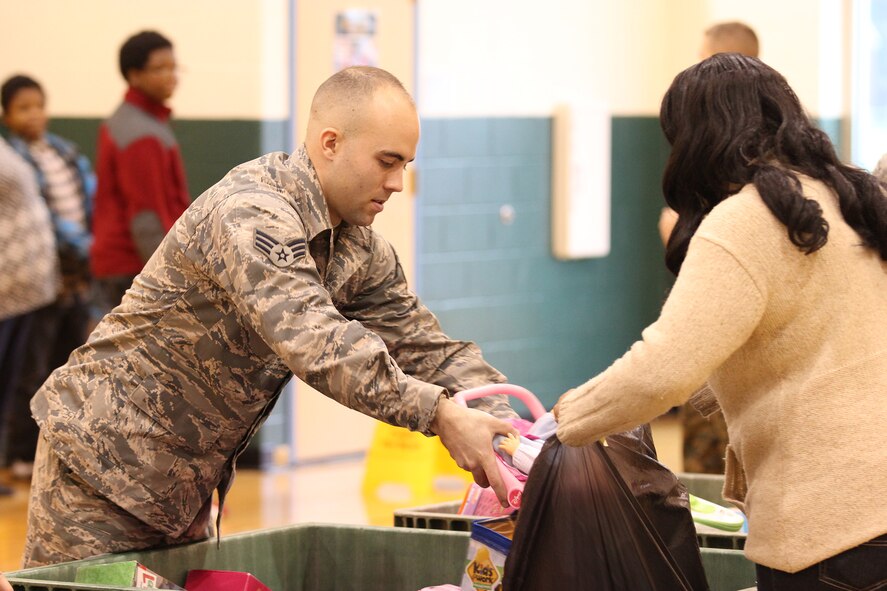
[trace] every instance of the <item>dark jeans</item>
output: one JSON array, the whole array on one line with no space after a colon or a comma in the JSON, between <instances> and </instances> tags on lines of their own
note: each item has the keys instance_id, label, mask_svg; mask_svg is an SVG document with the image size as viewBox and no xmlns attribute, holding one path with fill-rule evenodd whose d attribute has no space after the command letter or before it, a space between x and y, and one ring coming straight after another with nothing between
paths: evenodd
<instances>
[{"instance_id":1,"label":"dark jeans","mask_svg":"<svg viewBox=\"0 0 887 591\"><path fill-rule=\"evenodd\" d=\"M9 393L17 382L21 366L25 344L29 338L34 312L29 312L21 315L0 320L0 400L7 400ZM0 403L0 413L4 410L4 406Z\"/></svg>"},{"instance_id":2,"label":"dark jeans","mask_svg":"<svg viewBox=\"0 0 887 591\"><path fill-rule=\"evenodd\" d=\"M0 462L4 459L5 443L9 441L8 431L9 427L14 422L14 398L24 360L24 353L30 334L35 312L28 312L21 315L4 319L0 323Z\"/></svg>"},{"instance_id":3,"label":"dark jeans","mask_svg":"<svg viewBox=\"0 0 887 591\"><path fill-rule=\"evenodd\" d=\"M29 336L23 345L21 369L9 402L9 417L7 427L7 460L11 462L16 460L32 462L36 448L39 429L31 415L30 400L55 368L65 364L71 352L85 342L89 310L88 304L82 296L58 301L34 312Z\"/></svg>"},{"instance_id":4,"label":"dark jeans","mask_svg":"<svg viewBox=\"0 0 887 591\"><path fill-rule=\"evenodd\" d=\"M832 557L796 573L791 574L759 565L757 567L757 591L887 591L887 533L854 548Z\"/></svg>"}]
</instances>

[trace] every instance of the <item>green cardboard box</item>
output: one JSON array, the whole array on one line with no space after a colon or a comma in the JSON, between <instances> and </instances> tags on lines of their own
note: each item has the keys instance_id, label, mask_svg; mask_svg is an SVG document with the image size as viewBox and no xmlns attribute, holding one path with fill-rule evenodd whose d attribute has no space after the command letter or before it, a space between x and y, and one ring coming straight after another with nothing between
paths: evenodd
<instances>
[{"instance_id":1,"label":"green cardboard box","mask_svg":"<svg viewBox=\"0 0 887 591\"><path fill-rule=\"evenodd\" d=\"M136 561L81 566L77 570L74 582L81 583L115 585L124 587L167 589L186 591L181 587L176 585L150 570L143 565Z\"/></svg>"}]
</instances>

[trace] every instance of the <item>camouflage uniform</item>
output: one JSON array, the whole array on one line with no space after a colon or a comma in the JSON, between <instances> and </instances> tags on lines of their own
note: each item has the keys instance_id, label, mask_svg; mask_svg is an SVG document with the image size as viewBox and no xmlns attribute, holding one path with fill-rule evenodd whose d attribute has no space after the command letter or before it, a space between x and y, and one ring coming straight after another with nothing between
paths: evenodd
<instances>
[{"instance_id":1,"label":"camouflage uniform","mask_svg":"<svg viewBox=\"0 0 887 591\"><path fill-rule=\"evenodd\" d=\"M172 537L150 527L105 498L81 479L49 448L45 437L41 437L37 446L29 511L29 532L24 554L25 566L36 566L63 561L79 560L103 552L138 550L205 539L213 534L210 519L211 503L206 503L188 530L178 537Z\"/></svg>"},{"instance_id":2,"label":"camouflage uniform","mask_svg":"<svg viewBox=\"0 0 887 591\"><path fill-rule=\"evenodd\" d=\"M121 305L103 319L85 345L74 352L66 365L56 370L32 400L32 410L53 455L84 485L158 534L174 540L203 526L198 518L216 487L223 502L238 455L267 416L291 373L342 404L386 422L428 434L441 395L504 379L471 343L451 340L442 332L436 318L410 292L392 246L370 228L342 224L333 230L315 171L303 146L292 156L276 152L237 167L195 201L173 227L127 293ZM34 503L29 530L29 547L54 542L30 538L50 535L33 523L51 489L38 473L34 481ZM501 396L482 403L483 409L504 417L513 413ZM104 534L96 534L91 553L105 551ZM115 541L129 534L114 530ZM133 543L140 544L143 536L134 533Z\"/></svg>"},{"instance_id":3,"label":"camouflage uniform","mask_svg":"<svg viewBox=\"0 0 887 591\"><path fill-rule=\"evenodd\" d=\"M681 409L683 429L683 438L684 472L716 474L723 475L725 471L725 459L728 440L728 434L725 419L715 396L707 383L695 393Z\"/></svg>"},{"instance_id":4,"label":"camouflage uniform","mask_svg":"<svg viewBox=\"0 0 887 591\"><path fill-rule=\"evenodd\" d=\"M701 414L689 405L685 405L682 410L683 424L683 456L684 460L683 471L687 472L723 475L725 471L725 459L728 440L726 423L722 413L718 412L706 417Z\"/></svg>"}]
</instances>

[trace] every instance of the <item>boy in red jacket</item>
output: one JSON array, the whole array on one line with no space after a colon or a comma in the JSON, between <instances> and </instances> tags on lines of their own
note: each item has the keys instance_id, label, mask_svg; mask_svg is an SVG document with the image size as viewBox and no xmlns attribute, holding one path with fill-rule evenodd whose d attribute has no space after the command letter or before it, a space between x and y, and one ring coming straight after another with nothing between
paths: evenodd
<instances>
[{"instance_id":1,"label":"boy in red jacket","mask_svg":"<svg viewBox=\"0 0 887 591\"><path fill-rule=\"evenodd\" d=\"M94 241L90 253L91 269L96 282L95 305L102 315L115 307L167 232L190 203L182 161L178 146L169 124L171 112L165 103L172 95L177 85L176 64L172 42L154 31L145 31L130 37L120 49L120 71L129 86L123 102L100 129L97 156L98 183L93 224Z\"/></svg>"}]
</instances>

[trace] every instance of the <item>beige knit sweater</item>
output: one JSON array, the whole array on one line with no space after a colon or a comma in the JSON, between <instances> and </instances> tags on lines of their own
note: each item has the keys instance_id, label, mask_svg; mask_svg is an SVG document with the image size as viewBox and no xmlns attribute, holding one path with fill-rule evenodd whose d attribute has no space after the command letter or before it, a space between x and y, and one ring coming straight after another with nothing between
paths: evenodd
<instances>
[{"instance_id":1,"label":"beige knit sweater","mask_svg":"<svg viewBox=\"0 0 887 591\"><path fill-rule=\"evenodd\" d=\"M792 573L887 532L887 267L841 217L836 197L821 183L802 176L805 195L820 202L830 227L827 245L807 256L789 242L786 228L771 214L752 185L722 202L707 216L691 242L685 262L660 316L624 356L603 372L560 399L558 437L567 444L580 445L650 420L684 401L708 380L726 417L729 435L725 497L735 499L750 518L746 554L752 561Z\"/></svg>"}]
</instances>

